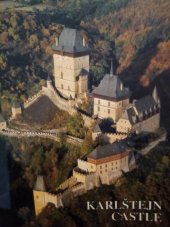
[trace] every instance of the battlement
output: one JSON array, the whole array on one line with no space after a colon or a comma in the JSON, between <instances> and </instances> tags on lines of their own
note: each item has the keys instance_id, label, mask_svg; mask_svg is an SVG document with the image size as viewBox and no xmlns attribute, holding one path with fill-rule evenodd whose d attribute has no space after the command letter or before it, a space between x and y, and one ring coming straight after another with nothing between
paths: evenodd
<instances>
[{"instance_id":1,"label":"battlement","mask_svg":"<svg viewBox=\"0 0 170 227\"><path fill-rule=\"evenodd\" d=\"M44 95L44 94L43 90L40 90L39 92L31 97L28 98L24 103L24 108L26 109L27 108L35 102L43 95Z\"/></svg>"},{"instance_id":2,"label":"battlement","mask_svg":"<svg viewBox=\"0 0 170 227\"><path fill-rule=\"evenodd\" d=\"M115 134L110 133L106 133L102 135L103 140L106 142L112 143L117 141L122 140L126 138L127 138L128 135L126 133L122 133L118 132L120 133L113 133Z\"/></svg>"}]
</instances>

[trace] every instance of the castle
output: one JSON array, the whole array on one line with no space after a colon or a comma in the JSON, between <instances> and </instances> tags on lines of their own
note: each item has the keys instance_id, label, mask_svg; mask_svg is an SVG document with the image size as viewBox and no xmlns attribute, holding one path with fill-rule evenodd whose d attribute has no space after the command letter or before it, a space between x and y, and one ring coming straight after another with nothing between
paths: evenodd
<instances>
[{"instance_id":1,"label":"castle","mask_svg":"<svg viewBox=\"0 0 170 227\"><path fill-rule=\"evenodd\" d=\"M127 172L135 167L135 158L131 148L126 141L126 137L130 134L144 132L142 131L153 132L159 128L160 114L160 101L155 88L152 94L130 103L129 99L131 94L128 88L125 87L119 76L113 74L113 65L111 64L110 74L106 74L101 81L98 87L93 90L93 114L100 120L108 118L112 119L116 132L112 134L107 134L103 136L109 137L110 144L100 146L95 149L83 159L78 159L77 163L77 167L73 169L72 176L64 182L52 193L47 192L44 181L43 176L38 176L33 192L36 216L38 215L49 202L53 203L56 207L61 207L67 205L71 199L103 184L111 184L122 175L123 172ZM85 122L87 129L95 122L94 118L82 113L76 107L79 101L87 97L88 89L89 65L89 49L84 37L75 29L64 28L60 36L56 38L56 42L52 47L53 51L54 69L54 77L55 85L54 87L50 76L47 80L47 85L42 87L42 90L24 103L23 108L27 108L43 95L48 96L53 103L61 109L67 111L71 114L79 111ZM20 106L16 104L12 106L12 118L15 118L22 113ZM98 136L103 135L99 125L96 124L93 131L93 139L95 140ZM6 129L6 123L0 115L0 130Z\"/></svg>"},{"instance_id":2,"label":"castle","mask_svg":"<svg viewBox=\"0 0 170 227\"><path fill-rule=\"evenodd\" d=\"M78 165L73 169L73 173L71 177L64 182L57 188L55 193L51 193L47 192L44 181L43 176L38 176L33 192L34 196L35 211L37 216L41 212L44 207L50 202L54 204L58 208L66 205L75 197L83 194L90 190L101 186L101 184L106 184L108 185L113 183L121 176L123 172L127 172L134 168L135 164L135 159L133 153L125 141L121 141L115 143L106 145L101 147L98 147L94 150L84 159L78 159Z\"/></svg>"},{"instance_id":3,"label":"castle","mask_svg":"<svg viewBox=\"0 0 170 227\"><path fill-rule=\"evenodd\" d=\"M119 76L114 74L113 69L113 62L111 66L110 74L105 74L98 87L94 88L92 92L93 100L93 116L90 116L77 108L78 103L84 99L88 100L89 55L90 51L85 38L78 30L74 29L64 28L59 37L56 38L56 42L52 47L53 53L55 86L48 75L47 83L37 94L27 100L21 108L19 103L13 102L12 107L12 114L11 119L17 119L22 113L22 109L26 109L35 102L43 95L48 96L53 103L61 109L67 111L71 114L78 112L82 115L84 121L84 125L89 128L94 125L92 136L95 141L97 137L102 136L108 144L103 146L98 146L89 154L86 157L77 159L77 166L73 169L72 176L65 181L52 193L48 192L46 188L43 176L38 176L35 186L33 190L35 210L37 216L49 202L53 203L57 208L67 205L76 196L81 195L89 190L99 187L103 184L109 185L114 183L123 173L131 170L136 167L135 158L132 148L127 141L129 135L136 134L143 132L155 132L160 127L160 101L155 87L152 95L148 95L138 100L134 100L131 104L130 99L131 93L129 89L125 87ZM94 119L111 119L115 130L115 133L103 133L98 123ZM0 132L7 130L7 125L0 113Z\"/></svg>"}]
</instances>

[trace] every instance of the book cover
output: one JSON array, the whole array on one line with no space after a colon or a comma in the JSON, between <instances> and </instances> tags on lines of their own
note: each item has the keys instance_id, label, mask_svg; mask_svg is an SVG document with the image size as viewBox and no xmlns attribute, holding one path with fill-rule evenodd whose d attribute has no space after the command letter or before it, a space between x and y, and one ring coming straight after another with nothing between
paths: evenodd
<instances>
[{"instance_id":1,"label":"book cover","mask_svg":"<svg viewBox=\"0 0 170 227\"><path fill-rule=\"evenodd\" d=\"M112 227L159 226L168 227L170 223L170 143L169 139L170 131L170 100L169 93L170 81L169 77L170 69L170 0L66 0L34 1L20 0L16 1L0 1L0 227L59 227L100 226Z\"/></svg>"}]
</instances>

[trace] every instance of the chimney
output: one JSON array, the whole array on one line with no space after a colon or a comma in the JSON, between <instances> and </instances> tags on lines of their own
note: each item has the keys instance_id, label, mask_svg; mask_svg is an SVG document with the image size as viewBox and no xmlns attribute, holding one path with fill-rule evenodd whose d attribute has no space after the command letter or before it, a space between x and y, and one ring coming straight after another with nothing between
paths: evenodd
<instances>
[{"instance_id":1,"label":"chimney","mask_svg":"<svg viewBox=\"0 0 170 227\"><path fill-rule=\"evenodd\" d=\"M56 46L60 45L59 44L59 37L56 37Z\"/></svg>"},{"instance_id":2,"label":"chimney","mask_svg":"<svg viewBox=\"0 0 170 227\"><path fill-rule=\"evenodd\" d=\"M110 73L110 77L113 77L114 74L113 69L113 59L111 59L111 64Z\"/></svg>"},{"instance_id":3,"label":"chimney","mask_svg":"<svg viewBox=\"0 0 170 227\"><path fill-rule=\"evenodd\" d=\"M84 35L83 38L83 46L86 47L86 41Z\"/></svg>"},{"instance_id":4,"label":"chimney","mask_svg":"<svg viewBox=\"0 0 170 227\"><path fill-rule=\"evenodd\" d=\"M120 86L120 90L123 91L123 83L121 81Z\"/></svg>"}]
</instances>

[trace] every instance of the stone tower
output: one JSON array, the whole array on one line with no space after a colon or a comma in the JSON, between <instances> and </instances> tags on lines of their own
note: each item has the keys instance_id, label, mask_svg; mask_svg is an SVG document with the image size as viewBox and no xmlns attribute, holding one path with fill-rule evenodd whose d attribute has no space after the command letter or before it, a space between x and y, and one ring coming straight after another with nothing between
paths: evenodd
<instances>
[{"instance_id":1,"label":"stone tower","mask_svg":"<svg viewBox=\"0 0 170 227\"><path fill-rule=\"evenodd\" d=\"M113 119L114 122L117 122L121 116L121 115L123 111L129 103L130 92L128 88L124 87L122 81L121 81L119 76L115 75L114 76L112 61L111 63L111 67L110 74L106 74L102 80L101 81L98 87L93 90L94 104L94 115L98 115L97 116L102 119L105 118L109 118Z\"/></svg>"},{"instance_id":2,"label":"stone tower","mask_svg":"<svg viewBox=\"0 0 170 227\"><path fill-rule=\"evenodd\" d=\"M37 216L40 212L41 213L42 210L45 206L46 205L45 200L45 196L46 192L45 194L46 189L43 176L40 176L40 174L37 178L35 186L33 192L34 198L35 212Z\"/></svg>"},{"instance_id":3,"label":"stone tower","mask_svg":"<svg viewBox=\"0 0 170 227\"><path fill-rule=\"evenodd\" d=\"M52 46L53 52L54 68L55 86L62 96L69 98L74 98L88 90L88 85L89 63L89 49L86 43L85 38L83 38L78 30L74 29L64 28L60 36L56 38L56 43Z\"/></svg>"}]
</instances>

